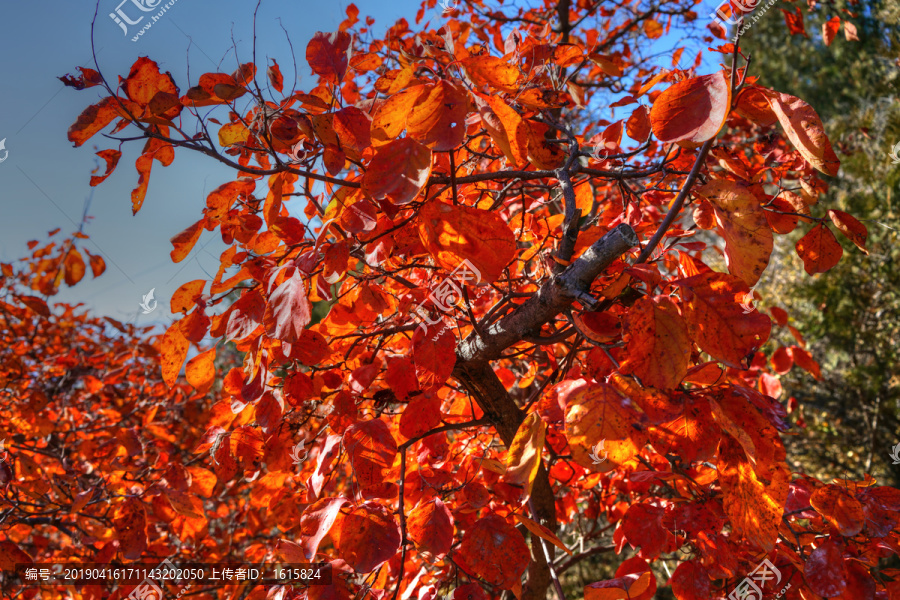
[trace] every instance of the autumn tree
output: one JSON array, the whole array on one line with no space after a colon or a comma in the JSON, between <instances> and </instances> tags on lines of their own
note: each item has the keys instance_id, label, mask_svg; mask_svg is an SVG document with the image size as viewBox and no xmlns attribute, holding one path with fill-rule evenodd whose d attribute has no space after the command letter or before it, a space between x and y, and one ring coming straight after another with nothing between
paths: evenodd
<instances>
[{"instance_id":1,"label":"autumn tree","mask_svg":"<svg viewBox=\"0 0 900 600\"><path fill-rule=\"evenodd\" d=\"M765 592L788 598L889 598L900 594L900 586L879 561L896 553L900 491L865 479L824 481L789 470L781 434L792 428L786 407L773 398L779 375L795 366L820 378L820 367L801 342L766 346L774 328L790 329L784 309L755 310L752 289L769 265L774 237L802 228L796 249L808 274L828 272L842 257L835 232L865 249L866 229L857 219L828 205L827 182L841 167L815 110L802 99L767 87L738 44L722 43L682 64L683 47L673 51L669 68L654 66L648 42L702 28L692 2L597 3L548 0L525 9L472 1L444 12L425 2L412 24L402 19L378 37L352 4L338 31L314 35L304 54L316 85L297 90L275 62L239 64L233 73L207 73L183 88L144 56L117 83L96 65L64 79L72 87L99 89L102 98L79 116L67 134L78 147L103 130L115 147L100 151L111 173L128 143L143 139L132 206L140 211L155 160L165 167L180 153L196 152L233 168L236 176L210 193L198 221L172 238L172 260L183 261L205 231L220 234L227 245L215 278L184 283L171 302L178 319L157 342L164 383L178 390L189 349L209 336L243 352L243 364L221 374L221 398L183 426L205 428L187 461L180 452L166 455L164 482L138 474L109 506L115 515L108 538L75 549L80 555L133 560L152 548L153 555L209 561L226 556L329 561L336 582L304 590L244 586L244 598L407 598L562 597L560 577L581 561L605 553L616 576L584 586L587 599L652 598L662 582L680 600L720 597L740 591L761 563L772 568ZM17 552L40 554L37 531L22 530L13 542ZM202 398L211 381L190 359L184 375ZM213 490L195 489L192 470L200 465L215 474ZM310 456L298 470L289 455L302 442ZM660 566L674 557L678 564L667 581ZM286 206L300 204L306 218L293 217ZM200 354L207 366L217 347Z\"/></svg>"}]
</instances>

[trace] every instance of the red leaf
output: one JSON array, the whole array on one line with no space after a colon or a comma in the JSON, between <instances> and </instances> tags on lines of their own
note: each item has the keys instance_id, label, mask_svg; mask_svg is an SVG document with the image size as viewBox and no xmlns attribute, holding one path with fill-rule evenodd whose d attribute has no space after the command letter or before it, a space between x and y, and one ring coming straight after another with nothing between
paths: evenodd
<instances>
[{"instance_id":1,"label":"red leaf","mask_svg":"<svg viewBox=\"0 0 900 600\"><path fill-rule=\"evenodd\" d=\"M268 68L267 75L271 86L281 94L283 91L283 76L275 59L271 59L273 64Z\"/></svg>"},{"instance_id":2,"label":"red leaf","mask_svg":"<svg viewBox=\"0 0 900 600\"><path fill-rule=\"evenodd\" d=\"M136 560L140 558L147 546L146 517L143 504L136 498L128 498L119 506L113 521L113 526L116 532L122 554L127 560Z\"/></svg>"},{"instance_id":3,"label":"red leaf","mask_svg":"<svg viewBox=\"0 0 900 600\"><path fill-rule=\"evenodd\" d=\"M837 528L839 533L846 537L852 537L861 532L866 521L862 505L854 496L840 486L833 484L829 484L817 489L810 498L810 505L817 511L832 525Z\"/></svg>"},{"instance_id":4,"label":"red leaf","mask_svg":"<svg viewBox=\"0 0 900 600\"><path fill-rule=\"evenodd\" d=\"M679 142L687 142L689 146L699 144L715 136L724 124L731 102L730 84L724 70L704 76L690 78L674 84L657 97L650 111L650 121L654 134L662 143Z\"/></svg>"},{"instance_id":5,"label":"red leaf","mask_svg":"<svg viewBox=\"0 0 900 600\"><path fill-rule=\"evenodd\" d=\"M806 562L804 575L808 586L815 593L823 597L832 597L840 595L846 590L848 574L840 549L836 543L829 539L824 542L812 552Z\"/></svg>"},{"instance_id":6,"label":"red leaf","mask_svg":"<svg viewBox=\"0 0 900 600\"><path fill-rule=\"evenodd\" d=\"M343 78L348 66L350 47L352 39L349 33L342 31L330 33L316 32L306 48L306 59L313 73L320 75L325 81L338 82Z\"/></svg>"},{"instance_id":7,"label":"red leaf","mask_svg":"<svg viewBox=\"0 0 900 600\"><path fill-rule=\"evenodd\" d=\"M346 514L342 514L333 534L336 548L344 560L356 571L362 573L369 573L394 556L399 550L401 539L399 528L390 512L384 507L373 502L365 502Z\"/></svg>"},{"instance_id":8,"label":"red leaf","mask_svg":"<svg viewBox=\"0 0 900 600\"><path fill-rule=\"evenodd\" d=\"M651 560L659 556L660 552L672 551L675 538L663 523L665 512L664 508L643 504L633 504L627 509L621 525L622 533L633 549L640 548L639 556L647 560Z\"/></svg>"},{"instance_id":9,"label":"red leaf","mask_svg":"<svg viewBox=\"0 0 900 600\"><path fill-rule=\"evenodd\" d=\"M837 210L828 210L828 215L838 230L842 233L861 250L864 254L868 255L869 253L865 246L868 235L867 228L858 220L847 213Z\"/></svg>"},{"instance_id":10,"label":"red leaf","mask_svg":"<svg viewBox=\"0 0 900 600\"><path fill-rule=\"evenodd\" d=\"M349 455L354 474L362 489L376 486L384 482L389 474L398 450L397 445L387 425L381 419L372 419L356 423L347 428L343 435L343 443L345 450Z\"/></svg>"},{"instance_id":11,"label":"red leaf","mask_svg":"<svg viewBox=\"0 0 900 600\"><path fill-rule=\"evenodd\" d=\"M378 148L362 179L362 191L374 200L385 198L395 205L403 205L412 202L423 188L431 172L432 162L432 151L425 146L410 138L401 138L390 142Z\"/></svg>"},{"instance_id":12,"label":"red leaf","mask_svg":"<svg viewBox=\"0 0 900 600\"><path fill-rule=\"evenodd\" d=\"M453 541L453 518L450 511L438 497L421 502L412 510L407 518L407 527L410 538L422 549L439 558L443 556L449 552Z\"/></svg>"},{"instance_id":13,"label":"red leaf","mask_svg":"<svg viewBox=\"0 0 900 600\"><path fill-rule=\"evenodd\" d=\"M510 589L519 582L531 559L528 547L520 532L496 514L490 514L475 523L465 534L455 555L455 560L463 570L484 580L488 583L502 589Z\"/></svg>"},{"instance_id":14,"label":"red leaf","mask_svg":"<svg viewBox=\"0 0 900 600\"><path fill-rule=\"evenodd\" d=\"M320 543L332 528L341 508L349 503L345 498L325 498L316 502L305 509L300 520L300 526L301 546L307 560L312 561L315 557Z\"/></svg>"},{"instance_id":15,"label":"red leaf","mask_svg":"<svg viewBox=\"0 0 900 600\"><path fill-rule=\"evenodd\" d=\"M693 339L703 351L730 366L739 366L746 356L760 347L768 339L771 329L771 321L767 316L755 311L748 313L741 305L750 289L740 278L721 273L708 272L675 282L684 290L684 303L682 310Z\"/></svg>"},{"instance_id":16,"label":"red leaf","mask_svg":"<svg viewBox=\"0 0 900 600\"><path fill-rule=\"evenodd\" d=\"M672 575L669 583L677 600L706 600L712 597L710 582L710 578L705 569L695 560L691 560L678 565Z\"/></svg>"},{"instance_id":17,"label":"red leaf","mask_svg":"<svg viewBox=\"0 0 900 600\"><path fill-rule=\"evenodd\" d=\"M106 169L104 175L95 175L90 178L90 186L96 186L103 182L114 171L121 156L121 152L117 150L108 149L95 153L106 162Z\"/></svg>"},{"instance_id":18,"label":"red leaf","mask_svg":"<svg viewBox=\"0 0 900 600\"><path fill-rule=\"evenodd\" d=\"M834 39L840 29L841 21L839 17L836 16L822 24L823 38L826 46L830 46Z\"/></svg>"},{"instance_id":19,"label":"red leaf","mask_svg":"<svg viewBox=\"0 0 900 600\"><path fill-rule=\"evenodd\" d=\"M659 296L652 299L646 297L639 300L629 309L624 320L624 331L626 343L626 358L621 365L621 372L636 375L644 385L668 390L673 389L680 383L686 374L692 346L684 320L679 314L676 305L666 297Z\"/></svg>"},{"instance_id":20,"label":"red leaf","mask_svg":"<svg viewBox=\"0 0 900 600\"><path fill-rule=\"evenodd\" d=\"M412 351L415 364L415 372L422 390L428 392L436 390L442 386L450 376L455 365L456 359L455 351L456 339L451 330L447 329L437 330L441 323L427 330L421 327L413 335ZM439 331L436 341L433 337L436 331Z\"/></svg>"},{"instance_id":21,"label":"red leaf","mask_svg":"<svg viewBox=\"0 0 900 600\"><path fill-rule=\"evenodd\" d=\"M821 222L797 242L795 247L798 254L803 261L806 272L810 275L826 272L838 264L843 254L843 250L833 233Z\"/></svg>"},{"instance_id":22,"label":"red leaf","mask_svg":"<svg viewBox=\"0 0 900 600\"><path fill-rule=\"evenodd\" d=\"M271 337L291 344L300 340L303 330L311 322L311 308L302 274L299 269L291 268L292 272L290 276L272 292L268 300L264 316L264 322L267 334Z\"/></svg>"}]
</instances>

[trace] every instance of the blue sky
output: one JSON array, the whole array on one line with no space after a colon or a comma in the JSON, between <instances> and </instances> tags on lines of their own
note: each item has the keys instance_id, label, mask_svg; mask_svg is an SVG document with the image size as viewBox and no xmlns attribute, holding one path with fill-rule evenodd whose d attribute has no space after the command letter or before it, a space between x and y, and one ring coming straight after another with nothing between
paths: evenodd
<instances>
[{"instance_id":1,"label":"blue sky","mask_svg":"<svg viewBox=\"0 0 900 600\"><path fill-rule=\"evenodd\" d=\"M6 2L0 9L0 34L6 54L0 65L3 83L0 139L6 138L7 159L0 164L0 187L3 199L0 214L0 261L9 262L24 256L28 239L44 240L47 232L60 226L64 235L75 230L92 189L87 186L97 150L115 146L99 135L77 150L66 139L66 130L84 108L100 99L99 87L80 91L64 87L56 77L76 72L76 66L91 66L90 25L96 8L91 0L41 0ZM146 201L137 216L131 214L130 194L138 179L133 164L140 146L131 143L126 149L115 173L92 192L87 249L105 257L108 271L95 281L88 276L74 288L63 288L56 300L85 303L92 311L119 319L163 323L171 320L167 307L170 296L181 283L215 274L223 246L217 233L204 232L195 249L183 263L171 263L169 238L197 220L208 192L235 175L230 170L203 156L177 152L174 164L166 169L154 164ZM126 74L138 56L148 56L172 73L182 92L204 72L233 72L238 62L247 62L251 56L253 0L178 0L135 43L131 39L150 18L128 28L127 36L109 15L119 8L131 20L158 12L141 13L132 2L162 7L166 0L101 0L95 33L98 62L107 78ZM271 56L278 61L289 87L294 64L283 28L287 30L297 55L300 87L308 88L314 81L303 59L307 42L316 31L334 31L345 15L346 0L264 0L258 16L257 58L261 65ZM356 0L361 16L372 15L378 32L402 16L413 22L419 0ZM147 316L139 315L138 302L153 287L161 309ZM695 45L684 56L682 64L693 60ZM669 58L661 57L659 65L669 67ZM672 35L659 40L673 45Z\"/></svg>"},{"instance_id":2,"label":"blue sky","mask_svg":"<svg viewBox=\"0 0 900 600\"><path fill-rule=\"evenodd\" d=\"M94 150L115 146L99 135L77 150L66 138L66 131L85 107L99 100L99 87L80 91L64 87L56 77L75 72L76 66L91 66L90 27L95 8L92 0L6 1L0 9L0 38L6 55L0 64L3 82L0 139L6 138L7 159L0 164L0 261L10 262L26 254L26 242L31 239L45 240L47 232L60 226L61 235L75 230L91 190L88 183L95 161ZM94 191L89 213L94 217L85 229L91 238L86 249L104 255L108 269L98 280L88 276L72 289L64 287L56 299L70 303L82 302L98 313L126 320L135 319L141 297L153 287L161 308L149 315L137 317L140 323L168 322L168 299L181 283L215 274L222 245L220 236L206 231L192 254L181 264L171 263L169 238L197 220L208 192L235 175L205 157L179 152L170 168L154 167L145 204L136 217L131 215L130 194L138 179L134 164L140 146L127 144L116 172ZM162 71L170 71L183 92L187 89L189 66L192 83L204 72L232 72L237 65L231 39L235 40L241 62L250 61L252 42L252 15L256 2L231 0L179 0L134 43L130 39L149 19L130 27L128 37L109 16L123 0L101 0L95 32L98 63L107 77L126 74L136 58L147 55L158 62ZM287 30L296 52L301 86L314 81L303 59L307 42L316 31L334 31L343 18L347 1L264 0L258 16L257 57L262 64L268 56L277 60L290 86L293 62L282 26ZM400 17L414 18L417 0L356 0L361 14L374 16L377 30L388 26ZM120 9L134 22L142 13L128 0Z\"/></svg>"}]
</instances>

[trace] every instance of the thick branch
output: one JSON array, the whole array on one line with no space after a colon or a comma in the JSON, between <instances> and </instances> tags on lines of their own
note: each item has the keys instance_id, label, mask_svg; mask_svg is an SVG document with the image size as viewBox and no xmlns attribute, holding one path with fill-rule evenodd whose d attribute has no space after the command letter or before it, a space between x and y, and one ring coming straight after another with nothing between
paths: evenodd
<instances>
[{"instance_id":1,"label":"thick branch","mask_svg":"<svg viewBox=\"0 0 900 600\"><path fill-rule=\"evenodd\" d=\"M457 363L476 362L495 359L506 349L528 336L536 336L542 326L570 305L589 288L594 279L618 258L638 243L638 239L633 229L628 224L621 224L597 241L560 274L550 279L530 298L511 313L485 329L482 336L472 332L457 347Z\"/></svg>"}]
</instances>

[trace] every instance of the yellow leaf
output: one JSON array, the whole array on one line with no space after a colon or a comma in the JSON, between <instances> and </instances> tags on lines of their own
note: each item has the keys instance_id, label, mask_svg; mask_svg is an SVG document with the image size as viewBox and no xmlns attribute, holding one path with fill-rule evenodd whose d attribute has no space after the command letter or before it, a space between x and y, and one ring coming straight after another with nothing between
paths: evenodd
<instances>
[{"instance_id":1,"label":"yellow leaf","mask_svg":"<svg viewBox=\"0 0 900 600\"><path fill-rule=\"evenodd\" d=\"M561 541L554 533L547 528L533 520L521 514L515 514L516 517L529 531L538 536L553 544L570 555L573 554Z\"/></svg>"},{"instance_id":2,"label":"yellow leaf","mask_svg":"<svg viewBox=\"0 0 900 600\"><path fill-rule=\"evenodd\" d=\"M541 454L545 439L545 426L537 413L531 413L525 419L518 429L507 453L506 466L507 470L504 480L509 483L523 485L526 496L530 496L533 483L541 464Z\"/></svg>"}]
</instances>

